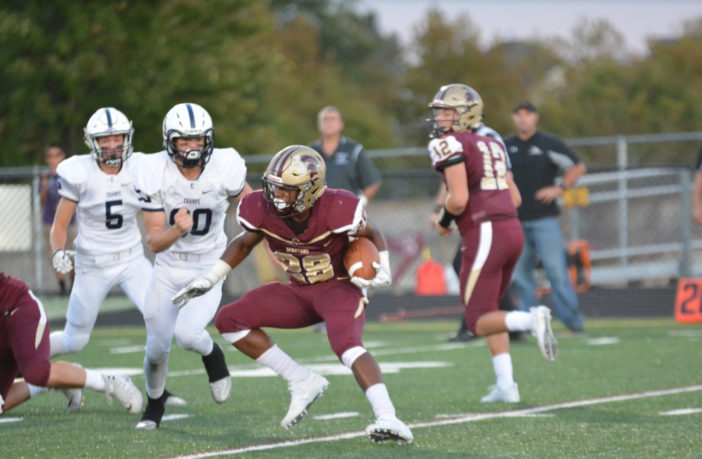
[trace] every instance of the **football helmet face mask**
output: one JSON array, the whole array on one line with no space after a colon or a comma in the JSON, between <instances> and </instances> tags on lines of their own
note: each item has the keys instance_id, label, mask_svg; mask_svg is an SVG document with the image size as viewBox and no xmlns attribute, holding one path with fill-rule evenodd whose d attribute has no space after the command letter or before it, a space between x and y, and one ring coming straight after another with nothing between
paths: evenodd
<instances>
[{"instance_id":1,"label":"football helmet face mask","mask_svg":"<svg viewBox=\"0 0 702 459\"><path fill-rule=\"evenodd\" d=\"M263 194L269 209L273 207L278 216L288 217L299 214L312 207L325 190L326 166L322 157L310 147L298 145L293 145L285 148L277 153L272 159L262 177Z\"/></svg>"},{"instance_id":2,"label":"football helmet face mask","mask_svg":"<svg viewBox=\"0 0 702 459\"><path fill-rule=\"evenodd\" d=\"M182 103L176 105L169 110L164 119L162 130L164 147L173 161L179 166L185 168L204 167L213 152L215 138L212 120L208 112L202 106L192 103ZM186 151L179 151L174 143L176 138L202 138L206 141L203 149L193 149Z\"/></svg>"},{"instance_id":3,"label":"football helmet face mask","mask_svg":"<svg viewBox=\"0 0 702 459\"><path fill-rule=\"evenodd\" d=\"M439 137L449 130L456 132L469 132L478 128L482 120L483 102L479 94L472 88L466 85L460 84L449 84L441 87L434 97L432 101L428 106L432 109L432 115L430 121L432 122L433 132L432 137ZM439 123L438 114L439 109L453 109L456 113L453 123L449 126Z\"/></svg>"},{"instance_id":4,"label":"football helmet face mask","mask_svg":"<svg viewBox=\"0 0 702 459\"><path fill-rule=\"evenodd\" d=\"M133 150L132 139L134 130L132 126L132 122L120 111L112 107L105 107L97 110L89 119L84 129L84 142L89 147L92 157L98 162L103 163L109 167L118 167L130 156ZM112 135L123 135L123 143L121 147L109 149L107 148L101 148L98 142L98 138Z\"/></svg>"}]
</instances>

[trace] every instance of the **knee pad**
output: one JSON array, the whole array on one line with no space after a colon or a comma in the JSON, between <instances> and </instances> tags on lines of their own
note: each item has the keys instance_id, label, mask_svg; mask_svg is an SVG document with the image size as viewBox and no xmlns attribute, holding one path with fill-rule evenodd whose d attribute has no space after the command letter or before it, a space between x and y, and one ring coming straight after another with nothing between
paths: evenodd
<instances>
[{"instance_id":1,"label":"knee pad","mask_svg":"<svg viewBox=\"0 0 702 459\"><path fill-rule=\"evenodd\" d=\"M145 357L149 363L158 364L166 360L167 362L170 351L170 342L163 342L159 340L152 338L147 337L147 342L146 346Z\"/></svg>"},{"instance_id":2,"label":"knee pad","mask_svg":"<svg viewBox=\"0 0 702 459\"><path fill-rule=\"evenodd\" d=\"M341 360L344 365L350 369L357 358L367 352L367 350L361 346L356 346L351 348L350 348L343 352L341 356Z\"/></svg>"},{"instance_id":3,"label":"knee pad","mask_svg":"<svg viewBox=\"0 0 702 459\"><path fill-rule=\"evenodd\" d=\"M221 333L221 336L228 342L233 345L233 344L242 339L246 337L251 331L250 329L246 329L248 330L243 330L236 332L225 333Z\"/></svg>"},{"instance_id":4,"label":"knee pad","mask_svg":"<svg viewBox=\"0 0 702 459\"><path fill-rule=\"evenodd\" d=\"M193 349L197 340L198 334L196 331L186 327L177 327L174 334L176 342L181 349L189 350Z\"/></svg>"}]
</instances>

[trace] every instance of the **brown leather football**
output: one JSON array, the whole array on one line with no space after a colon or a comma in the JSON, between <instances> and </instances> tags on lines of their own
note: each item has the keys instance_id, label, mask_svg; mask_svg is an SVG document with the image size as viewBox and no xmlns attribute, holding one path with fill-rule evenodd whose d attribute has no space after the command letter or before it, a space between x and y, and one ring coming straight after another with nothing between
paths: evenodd
<instances>
[{"instance_id":1,"label":"brown leather football","mask_svg":"<svg viewBox=\"0 0 702 459\"><path fill-rule=\"evenodd\" d=\"M374 243L368 238L361 237L352 241L347 248L344 257L344 265L350 277L358 277L369 280L373 279L377 272L373 266L373 262L380 262L379 253Z\"/></svg>"}]
</instances>

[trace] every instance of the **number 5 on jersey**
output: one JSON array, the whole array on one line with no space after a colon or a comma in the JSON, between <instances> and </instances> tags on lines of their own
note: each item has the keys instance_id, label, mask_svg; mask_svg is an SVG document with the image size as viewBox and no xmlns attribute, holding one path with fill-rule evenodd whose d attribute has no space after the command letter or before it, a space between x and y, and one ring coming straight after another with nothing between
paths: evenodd
<instances>
[{"instance_id":1,"label":"number 5 on jersey","mask_svg":"<svg viewBox=\"0 0 702 459\"><path fill-rule=\"evenodd\" d=\"M124 202L121 200L112 200L105 202L106 212L106 216L105 225L107 229L118 229L122 227L123 223L123 216L115 211L114 206L121 206Z\"/></svg>"}]
</instances>

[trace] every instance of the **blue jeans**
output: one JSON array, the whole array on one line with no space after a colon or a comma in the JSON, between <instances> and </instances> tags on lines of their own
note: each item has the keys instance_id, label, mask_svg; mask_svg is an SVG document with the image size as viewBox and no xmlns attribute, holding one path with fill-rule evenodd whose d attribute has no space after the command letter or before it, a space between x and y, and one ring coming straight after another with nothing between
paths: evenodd
<instances>
[{"instance_id":1,"label":"blue jeans","mask_svg":"<svg viewBox=\"0 0 702 459\"><path fill-rule=\"evenodd\" d=\"M584 326L584 319L578 308L578 300L570 279L568 272L563 240L560 228L556 218L549 217L535 220L521 222L525 238L524 248L515 268L513 280L519 300L520 310L526 310L539 304L535 294L535 286L533 274L536 254L540 258L547 277L551 285L551 300L554 313L570 330L582 330Z\"/></svg>"}]
</instances>

